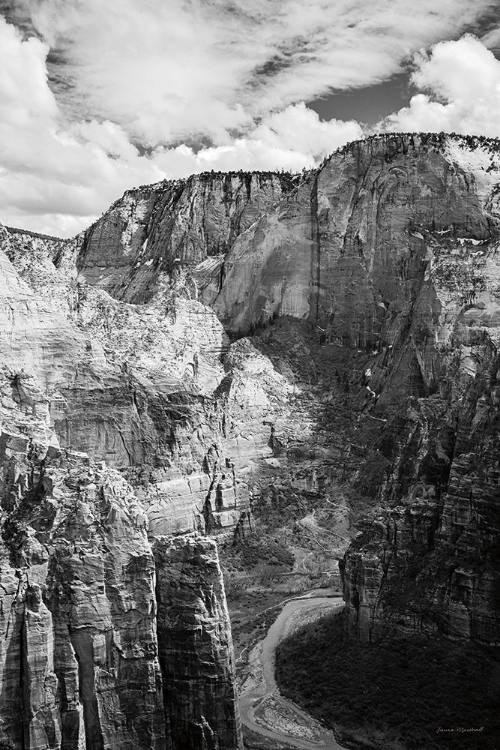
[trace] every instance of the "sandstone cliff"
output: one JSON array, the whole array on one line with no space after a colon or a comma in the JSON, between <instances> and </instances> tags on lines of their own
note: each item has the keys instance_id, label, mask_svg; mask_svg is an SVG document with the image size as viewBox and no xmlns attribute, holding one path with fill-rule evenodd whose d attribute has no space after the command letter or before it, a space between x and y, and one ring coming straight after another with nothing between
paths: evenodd
<instances>
[{"instance_id":1,"label":"sandstone cliff","mask_svg":"<svg viewBox=\"0 0 500 750\"><path fill-rule=\"evenodd\" d=\"M498 641L497 560L494 551L498 533L495 444L498 301L499 187L499 143L483 139L416 134L378 137L347 146L325 161L320 169L304 175L281 200L266 205L255 221L214 251L194 252L186 233L178 243L178 262L197 291L200 300L214 309L230 335L248 334L288 315L316 326L314 333L326 348L341 348L332 355L336 376L343 378L351 392L349 407L359 418L347 437L361 456L353 476L358 491L373 498L374 506L387 508L384 516L371 522L346 557L345 582L349 621L352 630L367 638L390 624L406 631L439 629L453 637L472 637L490 643ZM118 297L134 293L136 275L132 273ZM202 214L195 214L190 230L201 237ZM337 398L334 386L323 388L329 399ZM346 350L356 371L346 372ZM163 266L174 275L182 271Z\"/></svg>"},{"instance_id":2,"label":"sandstone cliff","mask_svg":"<svg viewBox=\"0 0 500 750\"><path fill-rule=\"evenodd\" d=\"M0 740L6 748L169 748L240 748L238 716L235 700L231 637L220 570L213 541L192 537L179 537L174 552L162 550L160 539L155 551L147 534L147 517L131 488L115 470L91 463L85 455L53 450L41 461L22 454L21 441L11 437L3 459L27 492L12 503L3 531L1 583L3 589L0 715ZM203 661L203 668L186 675L187 635L193 629L193 660ZM179 684L186 685L184 700L177 697ZM23 474L23 460L30 475ZM208 643L203 652L199 644Z\"/></svg>"},{"instance_id":3,"label":"sandstone cliff","mask_svg":"<svg viewBox=\"0 0 500 750\"><path fill-rule=\"evenodd\" d=\"M1 228L1 412L4 644L1 657L2 742L15 748L238 747L240 740L234 692L231 638L215 547L206 534L226 536L252 527L251 513L305 511L320 502L336 506L338 483L350 481L354 498L373 508L344 560L344 585L349 629L357 636L372 639L393 628L499 643L498 387L500 160L497 141L421 134L372 138L337 151L317 170L298 176L263 174L205 175L130 191L82 236L66 242Z\"/></svg>"},{"instance_id":4,"label":"sandstone cliff","mask_svg":"<svg viewBox=\"0 0 500 750\"><path fill-rule=\"evenodd\" d=\"M192 501L182 515L170 491L166 505L149 523L150 492L135 489L111 466L138 471L142 454L133 454L134 427L151 436L151 456L163 448L174 453L178 444L174 430L187 430L187 403L196 411L203 398L193 386L176 396L178 382L147 348L135 346L137 372L126 366L125 356L135 342L114 341L108 350L106 335L118 336L118 325L113 326L113 304L107 295L84 302L81 288L72 276L75 243L62 246L67 263L55 268L50 244L30 235L8 235L3 229L2 246L27 281L22 280L4 252L0 253L2 290L0 466L2 470L1 514L2 532L0 574L2 587L0 673L0 745L11 748L122 749L136 747L177 750L219 747L234 750L242 745L235 697L232 643L221 572L213 541L185 534L176 541L176 559L170 562L168 549L158 552L162 533L193 530L203 516ZM204 666L189 677L189 700L196 710L186 712L173 697L184 678L188 647L177 634L192 629L194 612L197 642L209 644L202 653ZM189 315L183 309L168 341L180 353L191 343ZM212 350L205 361L200 349L201 371L205 367L206 382L222 368ZM201 347L215 348L209 326L200 331ZM134 321L147 335L148 325L124 313L130 336ZM152 322L161 344L163 314L161 310ZM162 608L166 600L178 614L172 622ZM94 304L109 300L109 311L100 316ZM195 493L198 481L192 476L183 483ZM182 476L183 461L180 457L174 472ZM147 408L159 411L148 423ZM160 501L156 482L152 491L156 502ZM156 386L142 373L150 371ZM173 366L182 367L182 353Z\"/></svg>"},{"instance_id":5,"label":"sandstone cliff","mask_svg":"<svg viewBox=\"0 0 500 750\"><path fill-rule=\"evenodd\" d=\"M237 172L228 174L206 173L184 180L170 181L129 191L94 225L85 234L83 246L78 258L78 268L89 282L109 291L116 298L131 302L142 302L151 297L160 273L171 273L183 265L195 266L209 260L208 269L221 264L221 259L232 246L235 239L293 188L299 179L287 174Z\"/></svg>"},{"instance_id":6,"label":"sandstone cliff","mask_svg":"<svg viewBox=\"0 0 500 750\"><path fill-rule=\"evenodd\" d=\"M148 539L147 515L130 487L115 470L91 462L85 454L58 450L54 438L47 448L25 415L1 436L5 493L2 500L4 518L1 554L2 616L0 743L11 748L172 748L236 748L240 746L231 638L220 569L213 541L194 537L179 537L172 552L161 540ZM203 659L204 670L188 675L189 709L179 710L176 683L186 684L185 660L188 654L185 634L195 627L193 659ZM208 649L197 648L206 640Z\"/></svg>"}]
</instances>

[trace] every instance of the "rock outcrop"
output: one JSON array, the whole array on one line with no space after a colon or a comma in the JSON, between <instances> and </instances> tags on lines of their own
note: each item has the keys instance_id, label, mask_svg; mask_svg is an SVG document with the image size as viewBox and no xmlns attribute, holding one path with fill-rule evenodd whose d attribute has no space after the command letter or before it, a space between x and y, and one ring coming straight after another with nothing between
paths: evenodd
<instances>
[{"instance_id":1,"label":"rock outcrop","mask_svg":"<svg viewBox=\"0 0 500 750\"><path fill-rule=\"evenodd\" d=\"M452 639L472 639L488 645L498 646L500 633L498 536L500 532L498 509L498 432L499 408L498 389L500 361L495 344L495 323L490 337L483 326L463 325L458 314L454 321L449 316L445 322L453 328L452 338L437 360L440 377L426 396L411 398L388 419L376 445L385 474L381 483L374 491L374 505L388 509L367 523L345 557L344 588L350 632L364 639L378 638L394 628L404 633L441 633ZM419 351L423 365L429 366L429 357ZM366 468L361 468L360 481Z\"/></svg>"},{"instance_id":2,"label":"rock outcrop","mask_svg":"<svg viewBox=\"0 0 500 750\"><path fill-rule=\"evenodd\" d=\"M82 249L78 258L78 269L90 283L104 289L117 298L129 302L143 302L151 297L160 273L171 274L183 266L202 266L197 270L201 276L221 265L222 259L233 244L235 239L284 196L291 191L298 180L289 174L235 172L226 174L208 172L185 180L170 181L129 191L97 222L86 232Z\"/></svg>"},{"instance_id":3,"label":"rock outcrop","mask_svg":"<svg viewBox=\"0 0 500 750\"><path fill-rule=\"evenodd\" d=\"M290 315L313 320L326 329L329 337L349 346L374 348L394 340L401 325L401 314L413 300L423 274L426 250L421 228L436 232L452 229L454 236L481 242L490 239L498 209L498 195L494 191L498 178L497 155L493 143L470 160L471 152L461 140L411 135L376 138L352 144L329 158L321 168L307 176L294 193L238 238L225 260L222 288L215 298L207 297L229 330L246 332L259 323L268 321L273 315Z\"/></svg>"},{"instance_id":4,"label":"rock outcrop","mask_svg":"<svg viewBox=\"0 0 500 750\"><path fill-rule=\"evenodd\" d=\"M239 728L233 660L220 657L232 653L231 633L216 545L212 540L192 537L171 539L162 537L155 540L154 552L157 574L157 584L159 654L164 683L164 698L168 730L174 747L185 747L209 750L215 747L238 747Z\"/></svg>"},{"instance_id":5,"label":"rock outcrop","mask_svg":"<svg viewBox=\"0 0 500 750\"><path fill-rule=\"evenodd\" d=\"M130 191L82 236L66 242L0 227L0 327L2 588L2 644L0 652L0 743L12 748L220 748L241 747L234 687L231 637L215 544L209 537L252 529L252 508L272 510L320 498L335 506L335 487L348 481L359 503L372 510L342 563L348 628L357 638L376 638L389 631L436 633L498 645L500 641L498 467L500 272L500 149L497 141L421 134L382 136L346 146L317 169L299 176L264 174L205 175Z\"/></svg>"},{"instance_id":6,"label":"rock outcrop","mask_svg":"<svg viewBox=\"0 0 500 750\"><path fill-rule=\"evenodd\" d=\"M38 238L16 234L4 237L4 248L12 263L3 254L4 282L10 293L4 297L5 314L1 347L9 377L17 382L29 377L39 388L44 407L63 447L72 447L123 471L140 487L140 494L157 522L162 517L162 530L191 531L204 525L203 511L219 466L228 460L220 430L221 415L213 406L211 397L225 376L222 360L230 342L214 313L197 301L181 296L176 288L161 289L151 304L139 306L118 302L103 291L89 286L77 275L74 253L59 253L68 262L55 264L48 252L38 248ZM234 526L238 519L238 508L246 508L246 489L235 485L231 505L214 508L216 524ZM23 387L17 397L23 409L32 407L29 395L25 404Z\"/></svg>"},{"instance_id":7,"label":"rock outcrop","mask_svg":"<svg viewBox=\"0 0 500 750\"><path fill-rule=\"evenodd\" d=\"M382 520L373 522L348 552L344 574L351 631L368 638L389 625L405 630L439 630L453 637L472 637L490 643L498 643L497 571L492 545L499 535L493 479L479 479L479 474L496 475L494 437L484 424L496 411L496 355L498 319L499 172L500 166L498 142L483 139L418 134L380 137L349 145L329 158L320 169L304 175L292 191L237 236L218 261L187 252L178 259L195 283L201 300L215 310L229 334L251 334L279 317L289 316L316 324L323 344L367 354L358 361L359 372L345 381L366 396L355 431L355 442L362 443L369 432L371 443L355 475L357 489L373 496L374 505L388 508ZM379 420L375 434L371 420Z\"/></svg>"},{"instance_id":8,"label":"rock outcrop","mask_svg":"<svg viewBox=\"0 0 500 750\"><path fill-rule=\"evenodd\" d=\"M176 440L176 429L192 434L189 419L204 400L193 384L180 391L179 383L145 346L135 345L137 371L127 369L126 358L134 346L133 323L148 333L148 322L123 312L129 342L113 322L113 300L106 295L86 301L80 285L55 269L46 247L30 235L12 237L3 232L3 246L31 285L22 280L5 253L0 253L3 296L0 387L0 444L2 541L0 545L1 612L0 683L0 745L11 748L120 750L133 747L179 750L204 747L173 699L172 684L183 680L185 660L196 648L185 649L170 631L184 627L179 619L170 625L160 603L165 601L191 624L186 592L191 592L196 613L196 642L211 644L203 653L203 669L191 681L194 725L199 718L209 747L237 750L241 745L238 711L234 696L234 664L222 577L213 542L196 531L208 491L199 479L200 513L195 502L197 483L191 474L186 481L189 497L182 518L171 492L158 520L170 533L192 531L194 536L180 535L173 544L184 563L180 572L154 556L158 533L148 515L152 494L158 500L158 482L136 481L135 490L113 466L137 478L145 451L133 453L133 426L151 438L150 456L157 456L163 446L180 453L183 439ZM199 349L200 366L208 386L212 376L218 384L224 372L216 351L224 332L217 323L214 343L210 328L188 318L202 306L194 302L186 311L179 300L180 313L166 344L178 346L179 358L171 367L182 367L182 351L197 343L188 326L197 328L199 344L208 348L207 359ZM186 457L179 456L174 473L180 477L191 455L187 439ZM163 312L150 323L161 343ZM94 303L110 302L101 319ZM39 248L40 275L33 274ZM209 447L201 444L200 466ZM116 338L108 351L106 332Z\"/></svg>"},{"instance_id":9,"label":"rock outcrop","mask_svg":"<svg viewBox=\"0 0 500 750\"><path fill-rule=\"evenodd\" d=\"M0 671L2 675L0 741L5 747L39 750L46 748L152 748L178 750L218 747L232 750L240 747L238 714L234 696L234 670L230 627L227 615L222 577L213 540L196 536L182 536L171 542L148 537L148 516L128 483L113 469L91 461L85 454L62 450L35 442L26 419L22 420L26 433L19 435L20 424L11 427L11 433L2 432L2 465L5 487L2 503L4 519L0 569L2 596ZM185 709L177 698L180 683L189 686L191 703ZM185 668L188 657L199 666L186 680ZM188 647L185 635L192 629L192 644Z\"/></svg>"}]
</instances>

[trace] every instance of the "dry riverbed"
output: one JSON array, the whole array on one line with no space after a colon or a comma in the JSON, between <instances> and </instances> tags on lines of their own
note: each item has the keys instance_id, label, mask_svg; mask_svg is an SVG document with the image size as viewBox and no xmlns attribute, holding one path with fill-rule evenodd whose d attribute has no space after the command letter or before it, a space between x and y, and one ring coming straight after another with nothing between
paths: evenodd
<instances>
[{"instance_id":1,"label":"dry riverbed","mask_svg":"<svg viewBox=\"0 0 500 750\"><path fill-rule=\"evenodd\" d=\"M336 610L340 610L343 604L339 599L326 596L307 596L287 602L269 629L266 636L250 648L243 673L240 688L240 711L245 732L248 732L248 746L252 748L297 748L301 750L345 750L336 741L333 733L290 701L281 696L276 684L274 673L276 647L281 640L298 628Z\"/></svg>"}]
</instances>

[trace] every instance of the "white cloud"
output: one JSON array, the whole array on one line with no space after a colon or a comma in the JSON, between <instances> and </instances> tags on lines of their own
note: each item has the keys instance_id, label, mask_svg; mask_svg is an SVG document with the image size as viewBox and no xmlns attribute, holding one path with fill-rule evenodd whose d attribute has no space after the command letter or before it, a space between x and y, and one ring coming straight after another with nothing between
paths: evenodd
<instances>
[{"instance_id":1,"label":"white cloud","mask_svg":"<svg viewBox=\"0 0 500 750\"><path fill-rule=\"evenodd\" d=\"M186 145L169 148L161 145L148 155L141 154L122 126L108 120L96 121L64 122L47 80L46 59L48 47L36 39L23 40L18 32L0 17L0 182L0 218L4 223L55 234L70 235L84 228L128 188L170 177L184 177L203 170L258 169L283 169L297 170L308 167L346 141L361 136L361 131L357 123L321 122L317 114L301 103L269 116L244 137L227 139L225 144L195 151Z\"/></svg>"},{"instance_id":2,"label":"white cloud","mask_svg":"<svg viewBox=\"0 0 500 750\"><path fill-rule=\"evenodd\" d=\"M301 102L269 116L252 132L253 139L260 139L268 145L275 148L286 149L312 155L318 159L350 141L361 138L363 134L359 123L352 121L347 122L335 120L321 121L315 112L308 108Z\"/></svg>"},{"instance_id":3,"label":"white cloud","mask_svg":"<svg viewBox=\"0 0 500 750\"><path fill-rule=\"evenodd\" d=\"M442 42L434 46L429 54L421 52L415 57L416 69L412 76L412 82L422 91L411 99L409 106L392 115L379 124L378 128L396 131L438 131L477 134L493 137L500 137L500 61L477 39L469 34L456 41Z\"/></svg>"},{"instance_id":4,"label":"white cloud","mask_svg":"<svg viewBox=\"0 0 500 750\"><path fill-rule=\"evenodd\" d=\"M46 41L24 38L0 16L0 219L6 223L67 236L85 227L128 187L207 170L309 168L340 145L363 135L358 122L323 121L302 103L335 88L342 89L378 83L396 72L402 60L421 47L458 32L495 4L493 0L419 0L371 0L312 0L307 4L290 0L120 0L119 8L114 0L14 0L20 14L31 13L38 32ZM444 129L453 120L464 122L466 105L461 105L458 95L469 99L471 92L453 69L455 56L438 55L439 44L428 59L420 54L414 82L430 91L412 99L411 106L383 124L383 128L413 129L420 117L423 129ZM482 70L481 101L491 99L496 75L488 52L482 47L471 58L474 70ZM472 123L493 121L487 113L483 118L476 100ZM198 151L189 146L202 137L212 145ZM50 44L55 52L46 62Z\"/></svg>"},{"instance_id":5,"label":"white cloud","mask_svg":"<svg viewBox=\"0 0 500 750\"><path fill-rule=\"evenodd\" d=\"M495 0L384 0L310 0L306 3L289 0L119 0L39 0L32 15L39 31L62 52L68 62L61 72L74 78L74 89L57 91L60 101L65 101L71 112L83 108L85 115L118 122L130 134L153 146L164 145L200 134L209 137L216 146L230 143L233 130L242 134L252 129L256 119L300 101L309 101L330 90L369 85L386 79L398 70L402 60L421 47L455 35L495 5Z\"/></svg>"},{"instance_id":6,"label":"white cloud","mask_svg":"<svg viewBox=\"0 0 500 750\"><path fill-rule=\"evenodd\" d=\"M0 121L15 127L23 127L32 115L42 122L49 122L58 110L54 96L46 84L45 71L45 59L50 47L34 37L23 43L20 43L19 35L14 26L8 25L0 15Z\"/></svg>"},{"instance_id":7,"label":"white cloud","mask_svg":"<svg viewBox=\"0 0 500 750\"><path fill-rule=\"evenodd\" d=\"M273 170L282 169L294 171L312 167L325 156L347 142L363 137L362 129L358 123L333 120L328 122L321 121L316 112L308 108L303 102L266 117L245 137L235 139L228 145L202 149L197 152L185 145L173 149L159 148L155 151L154 161L170 175L177 176L186 176L191 173L212 170Z\"/></svg>"},{"instance_id":8,"label":"white cloud","mask_svg":"<svg viewBox=\"0 0 500 750\"><path fill-rule=\"evenodd\" d=\"M449 101L457 100L472 101L477 98L483 98L495 91L499 81L500 64L491 52L485 48L481 42L471 35L466 35L457 41L443 42L435 46L429 55L421 54L417 56L418 69L413 73L412 80L421 90L427 88L440 95Z\"/></svg>"},{"instance_id":9,"label":"white cloud","mask_svg":"<svg viewBox=\"0 0 500 750\"><path fill-rule=\"evenodd\" d=\"M33 37L24 41L20 34L0 16L0 217L4 222L33 228L43 225L45 230L64 233L77 231L130 185L162 179L165 175L151 160L141 157L121 127L109 122L76 123L67 127L62 127L59 109L47 81L46 58L49 47Z\"/></svg>"},{"instance_id":10,"label":"white cloud","mask_svg":"<svg viewBox=\"0 0 500 750\"><path fill-rule=\"evenodd\" d=\"M0 144L0 161L9 168L0 178L0 217L4 223L69 236L86 227L128 187L162 179L184 177L204 171L253 170L299 170L313 167L321 158L349 140L362 137L361 127L355 122L321 122L317 114L301 103L269 117L247 137L235 139L230 144L198 150L182 145L172 148L158 147L149 157L141 156L119 127L111 123L76 123L68 130L52 134L45 130L32 131L34 148L28 153L24 141L28 131L6 133L10 147L4 153ZM0 143L2 134L0 123Z\"/></svg>"}]
</instances>

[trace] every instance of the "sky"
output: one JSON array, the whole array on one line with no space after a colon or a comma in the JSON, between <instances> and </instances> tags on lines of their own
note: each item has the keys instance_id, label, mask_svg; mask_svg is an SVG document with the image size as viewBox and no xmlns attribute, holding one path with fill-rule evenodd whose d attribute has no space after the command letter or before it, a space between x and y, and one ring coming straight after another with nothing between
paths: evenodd
<instances>
[{"instance_id":1,"label":"sky","mask_svg":"<svg viewBox=\"0 0 500 750\"><path fill-rule=\"evenodd\" d=\"M184 177L204 170L299 170L313 167L339 146L379 131L450 131L500 137L500 0L276 0L0 0L0 222L58 236L72 236L89 225L127 189L143 184Z\"/></svg>"}]
</instances>

